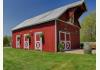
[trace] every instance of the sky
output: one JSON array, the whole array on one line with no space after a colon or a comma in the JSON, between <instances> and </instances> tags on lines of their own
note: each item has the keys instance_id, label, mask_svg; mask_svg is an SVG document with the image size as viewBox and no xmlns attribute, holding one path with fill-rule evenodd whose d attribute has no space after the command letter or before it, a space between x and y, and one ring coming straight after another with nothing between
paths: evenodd
<instances>
[{"instance_id":1,"label":"sky","mask_svg":"<svg viewBox=\"0 0 100 70\"><path fill-rule=\"evenodd\" d=\"M79 1L77 0L3 0L4 2L4 15L3 13L4 17L3 16L4 20L4 24L3 28L4 32L3 34L5 35L9 35L10 37L11 33L11 29L22 22L23 21L27 19L31 18L43 13L56 8L60 7L65 5L71 1ZM84 18L84 17L88 15L89 12L97 10L96 9L96 0L85 0L85 3L87 7L87 12L84 13L79 20L80 20L80 23Z\"/></svg>"}]
</instances>

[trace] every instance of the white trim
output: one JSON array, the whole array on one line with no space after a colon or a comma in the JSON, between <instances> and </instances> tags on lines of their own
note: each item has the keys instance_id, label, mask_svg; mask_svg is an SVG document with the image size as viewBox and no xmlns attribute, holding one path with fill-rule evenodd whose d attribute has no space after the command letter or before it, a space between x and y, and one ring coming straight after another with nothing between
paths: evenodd
<instances>
[{"instance_id":1,"label":"white trim","mask_svg":"<svg viewBox=\"0 0 100 70\"><path fill-rule=\"evenodd\" d=\"M70 33L68 32L63 31L59 31L59 42L64 42L66 47L66 42L69 42L70 42L70 48L67 50L71 50L71 39ZM60 33L64 33L65 37L65 41L62 41L60 37ZM69 34L69 36L70 40L68 41L66 39L66 34Z\"/></svg>"},{"instance_id":2,"label":"white trim","mask_svg":"<svg viewBox=\"0 0 100 70\"><path fill-rule=\"evenodd\" d=\"M29 44L29 38L28 41L28 48L25 47L25 39L26 35L27 35L29 34L24 34L24 49L29 49L30 45Z\"/></svg>"},{"instance_id":3,"label":"white trim","mask_svg":"<svg viewBox=\"0 0 100 70\"><path fill-rule=\"evenodd\" d=\"M40 37L40 41L36 41L36 35L39 34L44 33L42 32L37 32L33 33L36 34L34 36L35 40L35 44L34 47L35 45L35 50L40 50L41 52L43 47L42 43L42 39ZM40 47L42 48L38 49L36 47L36 42L40 42Z\"/></svg>"},{"instance_id":4,"label":"white trim","mask_svg":"<svg viewBox=\"0 0 100 70\"><path fill-rule=\"evenodd\" d=\"M57 20L55 20L55 52L57 52Z\"/></svg>"},{"instance_id":5,"label":"white trim","mask_svg":"<svg viewBox=\"0 0 100 70\"><path fill-rule=\"evenodd\" d=\"M17 38L21 36L20 35L16 35L16 48L20 48L20 41L19 43L19 47L17 46L17 42L18 42Z\"/></svg>"}]
</instances>

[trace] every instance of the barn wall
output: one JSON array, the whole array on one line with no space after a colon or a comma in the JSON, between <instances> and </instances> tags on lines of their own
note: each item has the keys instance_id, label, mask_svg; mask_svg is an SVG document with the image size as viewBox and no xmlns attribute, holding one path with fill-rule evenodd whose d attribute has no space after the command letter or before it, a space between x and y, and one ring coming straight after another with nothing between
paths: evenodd
<instances>
[{"instance_id":1,"label":"barn wall","mask_svg":"<svg viewBox=\"0 0 100 70\"><path fill-rule=\"evenodd\" d=\"M42 25L37 25L22 29L14 31L13 30L12 37L12 47L15 48L16 48L16 35L21 35L21 48L24 48L24 42L23 44L24 40L24 34L30 34L31 36L31 40L30 47L28 48L33 49L35 48L34 44L35 46L35 41L34 36L35 38L34 33L37 32L43 32L44 34L44 40L43 49L42 47L43 51L47 51L54 52L55 50L55 23L54 25L55 22L54 21L50 21L50 22L43 23Z\"/></svg>"},{"instance_id":2,"label":"barn wall","mask_svg":"<svg viewBox=\"0 0 100 70\"><path fill-rule=\"evenodd\" d=\"M63 31L71 33L70 34L71 40L70 39L71 43L71 49L76 49L80 47L80 29L77 27L63 22L59 21L57 21L58 25L57 23L57 42L59 45L59 31Z\"/></svg>"}]
</instances>

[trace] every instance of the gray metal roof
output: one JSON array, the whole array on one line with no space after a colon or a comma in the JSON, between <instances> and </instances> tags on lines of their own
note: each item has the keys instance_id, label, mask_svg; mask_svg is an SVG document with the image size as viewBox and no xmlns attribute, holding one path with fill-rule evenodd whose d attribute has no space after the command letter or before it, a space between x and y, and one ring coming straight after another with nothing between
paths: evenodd
<instances>
[{"instance_id":1,"label":"gray metal roof","mask_svg":"<svg viewBox=\"0 0 100 70\"><path fill-rule=\"evenodd\" d=\"M74 7L83 3L84 1L85 0L80 0L82 1L79 1L66 5L59 8L57 8L53 10L47 12L35 17L28 19L24 21L15 27L11 29L14 30L15 30L29 26L30 26L43 23L43 22L47 22L48 21L57 19L60 15L61 15L69 8Z\"/></svg>"}]
</instances>

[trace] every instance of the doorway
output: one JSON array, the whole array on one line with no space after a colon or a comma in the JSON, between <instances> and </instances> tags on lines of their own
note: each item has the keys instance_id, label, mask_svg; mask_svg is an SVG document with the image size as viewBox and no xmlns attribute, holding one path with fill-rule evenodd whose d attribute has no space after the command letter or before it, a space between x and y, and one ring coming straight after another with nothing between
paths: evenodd
<instances>
[{"instance_id":1,"label":"doorway","mask_svg":"<svg viewBox=\"0 0 100 70\"><path fill-rule=\"evenodd\" d=\"M42 51L42 36L41 38L42 32L35 32L35 50L39 50Z\"/></svg>"},{"instance_id":2,"label":"doorway","mask_svg":"<svg viewBox=\"0 0 100 70\"><path fill-rule=\"evenodd\" d=\"M59 31L59 43L60 43L64 45L64 50L67 51L65 50L70 50L71 48L71 42L70 33L68 32L63 31Z\"/></svg>"}]
</instances>

